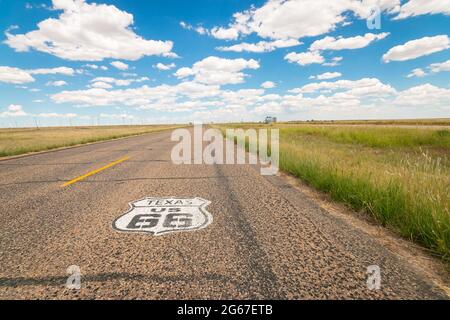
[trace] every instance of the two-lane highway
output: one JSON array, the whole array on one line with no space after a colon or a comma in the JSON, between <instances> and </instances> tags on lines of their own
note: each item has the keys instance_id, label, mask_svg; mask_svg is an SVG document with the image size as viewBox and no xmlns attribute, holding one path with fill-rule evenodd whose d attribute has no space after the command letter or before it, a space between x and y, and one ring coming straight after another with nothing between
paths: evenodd
<instances>
[{"instance_id":1,"label":"two-lane highway","mask_svg":"<svg viewBox=\"0 0 450 320\"><path fill-rule=\"evenodd\" d=\"M8 160L0 162L0 298L28 298L49 299L68 298L127 299L282 298L416 298L433 299L446 297L430 280L373 240L366 234L329 215L304 195L284 182L280 177L263 177L253 165L173 165L170 156L173 145L168 131ZM213 218L212 224L197 231L172 233L156 236L146 233L121 232L113 228L113 222L130 209L129 203L146 198L201 198L211 202L206 208ZM66 289L67 269L71 264L81 268L81 290ZM367 283L367 267L378 264L381 271L381 289L369 290Z\"/></svg>"}]
</instances>

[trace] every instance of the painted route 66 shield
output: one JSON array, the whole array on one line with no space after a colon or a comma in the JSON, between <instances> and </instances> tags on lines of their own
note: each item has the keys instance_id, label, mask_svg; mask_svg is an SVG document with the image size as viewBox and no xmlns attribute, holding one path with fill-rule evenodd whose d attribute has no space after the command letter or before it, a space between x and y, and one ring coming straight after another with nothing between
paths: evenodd
<instances>
[{"instance_id":1,"label":"painted route 66 shield","mask_svg":"<svg viewBox=\"0 0 450 320\"><path fill-rule=\"evenodd\" d=\"M130 210L115 220L113 224L113 228L119 231L130 232L149 233L156 236L173 232L190 231L206 228L213 220L212 215L205 209L211 202L198 197L194 198L183 198L171 197L169 198L147 198L130 203Z\"/></svg>"}]
</instances>

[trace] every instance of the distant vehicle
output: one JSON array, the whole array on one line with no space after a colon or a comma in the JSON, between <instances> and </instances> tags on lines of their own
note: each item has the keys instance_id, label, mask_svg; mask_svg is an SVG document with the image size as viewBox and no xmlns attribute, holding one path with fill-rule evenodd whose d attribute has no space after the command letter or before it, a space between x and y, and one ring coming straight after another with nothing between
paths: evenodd
<instances>
[{"instance_id":1,"label":"distant vehicle","mask_svg":"<svg viewBox=\"0 0 450 320\"><path fill-rule=\"evenodd\" d=\"M276 117L268 116L266 117L264 122L267 124L277 123L275 122L277 122L277 118Z\"/></svg>"}]
</instances>

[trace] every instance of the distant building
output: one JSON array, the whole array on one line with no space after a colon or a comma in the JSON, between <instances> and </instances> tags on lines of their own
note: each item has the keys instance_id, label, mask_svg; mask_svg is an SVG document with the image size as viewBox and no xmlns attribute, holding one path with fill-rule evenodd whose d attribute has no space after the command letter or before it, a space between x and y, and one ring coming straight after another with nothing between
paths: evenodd
<instances>
[{"instance_id":1,"label":"distant building","mask_svg":"<svg viewBox=\"0 0 450 320\"><path fill-rule=\"evenodd\" d=\"M268 116L266 117L264 122L267 124L269 124L276 123L277 121L277 117Z\"/></svg>"}]
</instances>

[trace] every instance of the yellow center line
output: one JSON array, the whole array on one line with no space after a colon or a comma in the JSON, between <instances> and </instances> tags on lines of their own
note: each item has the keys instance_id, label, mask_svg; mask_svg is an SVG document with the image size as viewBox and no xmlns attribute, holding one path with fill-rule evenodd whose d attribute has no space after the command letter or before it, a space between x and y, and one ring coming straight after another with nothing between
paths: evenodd
<instances>
[{"instance_id":1,"label":"yellow center line","mask_svg":"<svg viewBox=\"0 0 450 320\"><path fill-rule=\"evenodd\" d=\"M125 161L130 159L131 158L127 156L111 163L101 168L94 170L76 178L63 184L62 187L66 187L82 180L88 177L98 173L102 171L112 167Z\"/></svg>"}]
</instances>

